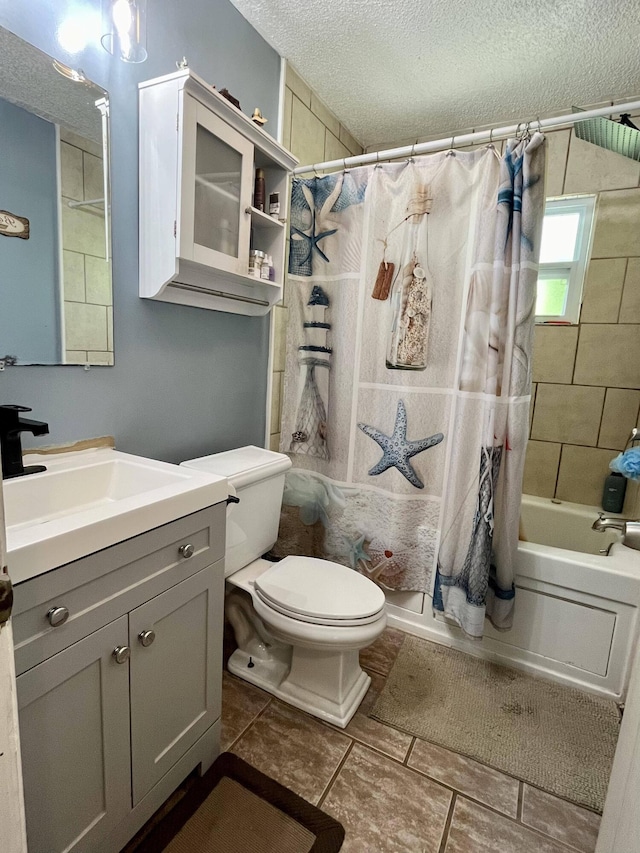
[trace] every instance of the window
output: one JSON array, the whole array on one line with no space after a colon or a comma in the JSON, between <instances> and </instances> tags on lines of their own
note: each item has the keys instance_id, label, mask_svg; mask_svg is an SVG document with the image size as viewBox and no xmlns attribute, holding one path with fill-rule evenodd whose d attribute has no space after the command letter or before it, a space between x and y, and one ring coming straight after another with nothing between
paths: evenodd
<instances>
[{"instance_id":1,"label":"window","mask_svg":"<svg viewBox=\"0 0 640 853\"><path fill-rule=\"evenodd\" d=\"M543 224L537 290L536 323L552 322L577 324L579 318L583 284L590 250L596 195L577 196L547 199Z\"/></svg>"}]
</instances>

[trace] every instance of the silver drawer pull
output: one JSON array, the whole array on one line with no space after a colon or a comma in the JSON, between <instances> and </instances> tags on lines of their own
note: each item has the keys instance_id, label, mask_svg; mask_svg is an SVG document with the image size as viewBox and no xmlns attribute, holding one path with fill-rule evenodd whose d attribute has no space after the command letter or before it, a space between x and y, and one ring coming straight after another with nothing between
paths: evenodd
<instances>
[{"instance_id":1,"label":"silver drawer pull","mask_svg":"<svg viewBox=\"0 0 640 853\"><path fill-rule=\"evenodd\" d=\"M143 630L138 634L138 638L140 642L143 647L147 647L151 645L154 641L156 636L154 630Z\"/></svg>"},{"instance_id":2,"label":"silver drawer pull","mask_svg":"<svg viewBox=\"0 0 640 853\"><path fill-rule=\"evenodd\" d=\"M119 646L114 649L112 654L117 664L124 664L129 660L131 651L128 646Z\"/></svg>"},{"instance_id":3,"label":"silver drawer pull","mask_svg":"<svg viewBox=\"0 0 640 853\"><path fill-rule=\"evenodd\" d=\"M67 620L69 616L69 610L63 606L58 606L50 609L47 613L47 617L50 624L53 628L63 625Z\"/></svg>"},{"instance_id":4,"label":"silver drawer pull","mask_svg":"<svg viewBox=\"0 0 640 853\"><path fill-rule=\"evenodd\" d=\"M184 544L179 547L178 551L181 556L186 559L192 557L195 552L195 548L193 544L189 543L188 544Z\"/></svg>"}]
</instances>

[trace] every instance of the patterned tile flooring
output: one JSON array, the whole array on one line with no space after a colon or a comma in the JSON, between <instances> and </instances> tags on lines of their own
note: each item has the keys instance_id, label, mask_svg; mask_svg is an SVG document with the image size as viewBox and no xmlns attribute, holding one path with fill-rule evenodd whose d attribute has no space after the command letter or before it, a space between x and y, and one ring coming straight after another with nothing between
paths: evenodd
<instances>
[{"instance_id":1,"label":"patterned tile flooring","mask_svg":"<svg viewBox=\"0 0 640 853\"><path fill-rule=\"evenodd\" d=\"M341 821L347 833L342 853L546 853L594 853L600 817L592 813L474 761L384 725L367 716L396 658L405 634L389 628L377 642L361 653L361 662L372 678L371 688L347 729L339 730L285 704L225 671L223 682L222 749L232 751Z\"/></svg>"}]
</instances>

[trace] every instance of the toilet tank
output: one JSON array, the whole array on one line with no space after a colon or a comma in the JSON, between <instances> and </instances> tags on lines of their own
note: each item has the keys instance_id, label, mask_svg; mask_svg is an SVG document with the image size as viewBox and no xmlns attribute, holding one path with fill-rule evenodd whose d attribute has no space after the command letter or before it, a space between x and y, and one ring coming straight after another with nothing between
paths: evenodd
<instances>
[{"instance_id":1,"label":"toilet tank","mask_svg":"<svg viewBox=\"0 0 640 853\"><path fill-rule=\"evenodd\" d=\"M254 446L248 446L182 462L183 466L219 475L227 478L231 486L230 493L236 493L240 503L230 503L227 508L227 518L225 560L225 576L232 574L260 557L272 548L277 539L285 477L285 473L291 466L291 460L285 455Z\"/></svg>"}]
</instances>

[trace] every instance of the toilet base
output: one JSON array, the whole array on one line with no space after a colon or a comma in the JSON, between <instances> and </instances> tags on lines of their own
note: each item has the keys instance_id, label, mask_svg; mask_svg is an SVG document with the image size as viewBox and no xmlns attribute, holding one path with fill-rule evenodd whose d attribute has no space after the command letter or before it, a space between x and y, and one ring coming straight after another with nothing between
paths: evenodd
<instances>
[{"instance_id":1,"label":"toilet base","mask_svg":"<svg viewBox=\"0 0 640 853\"><path fill-rule=\"evenodd\" d=\"M272 649L268 660L252 658L240 649L236 649L228 661L228 668L231 673L261 688L287 703L340 728L346 727L358 708L371 683L371 678L360 668L358 651L329 652L322 650L284 647Z\"/></svg>"}]
</instances>

